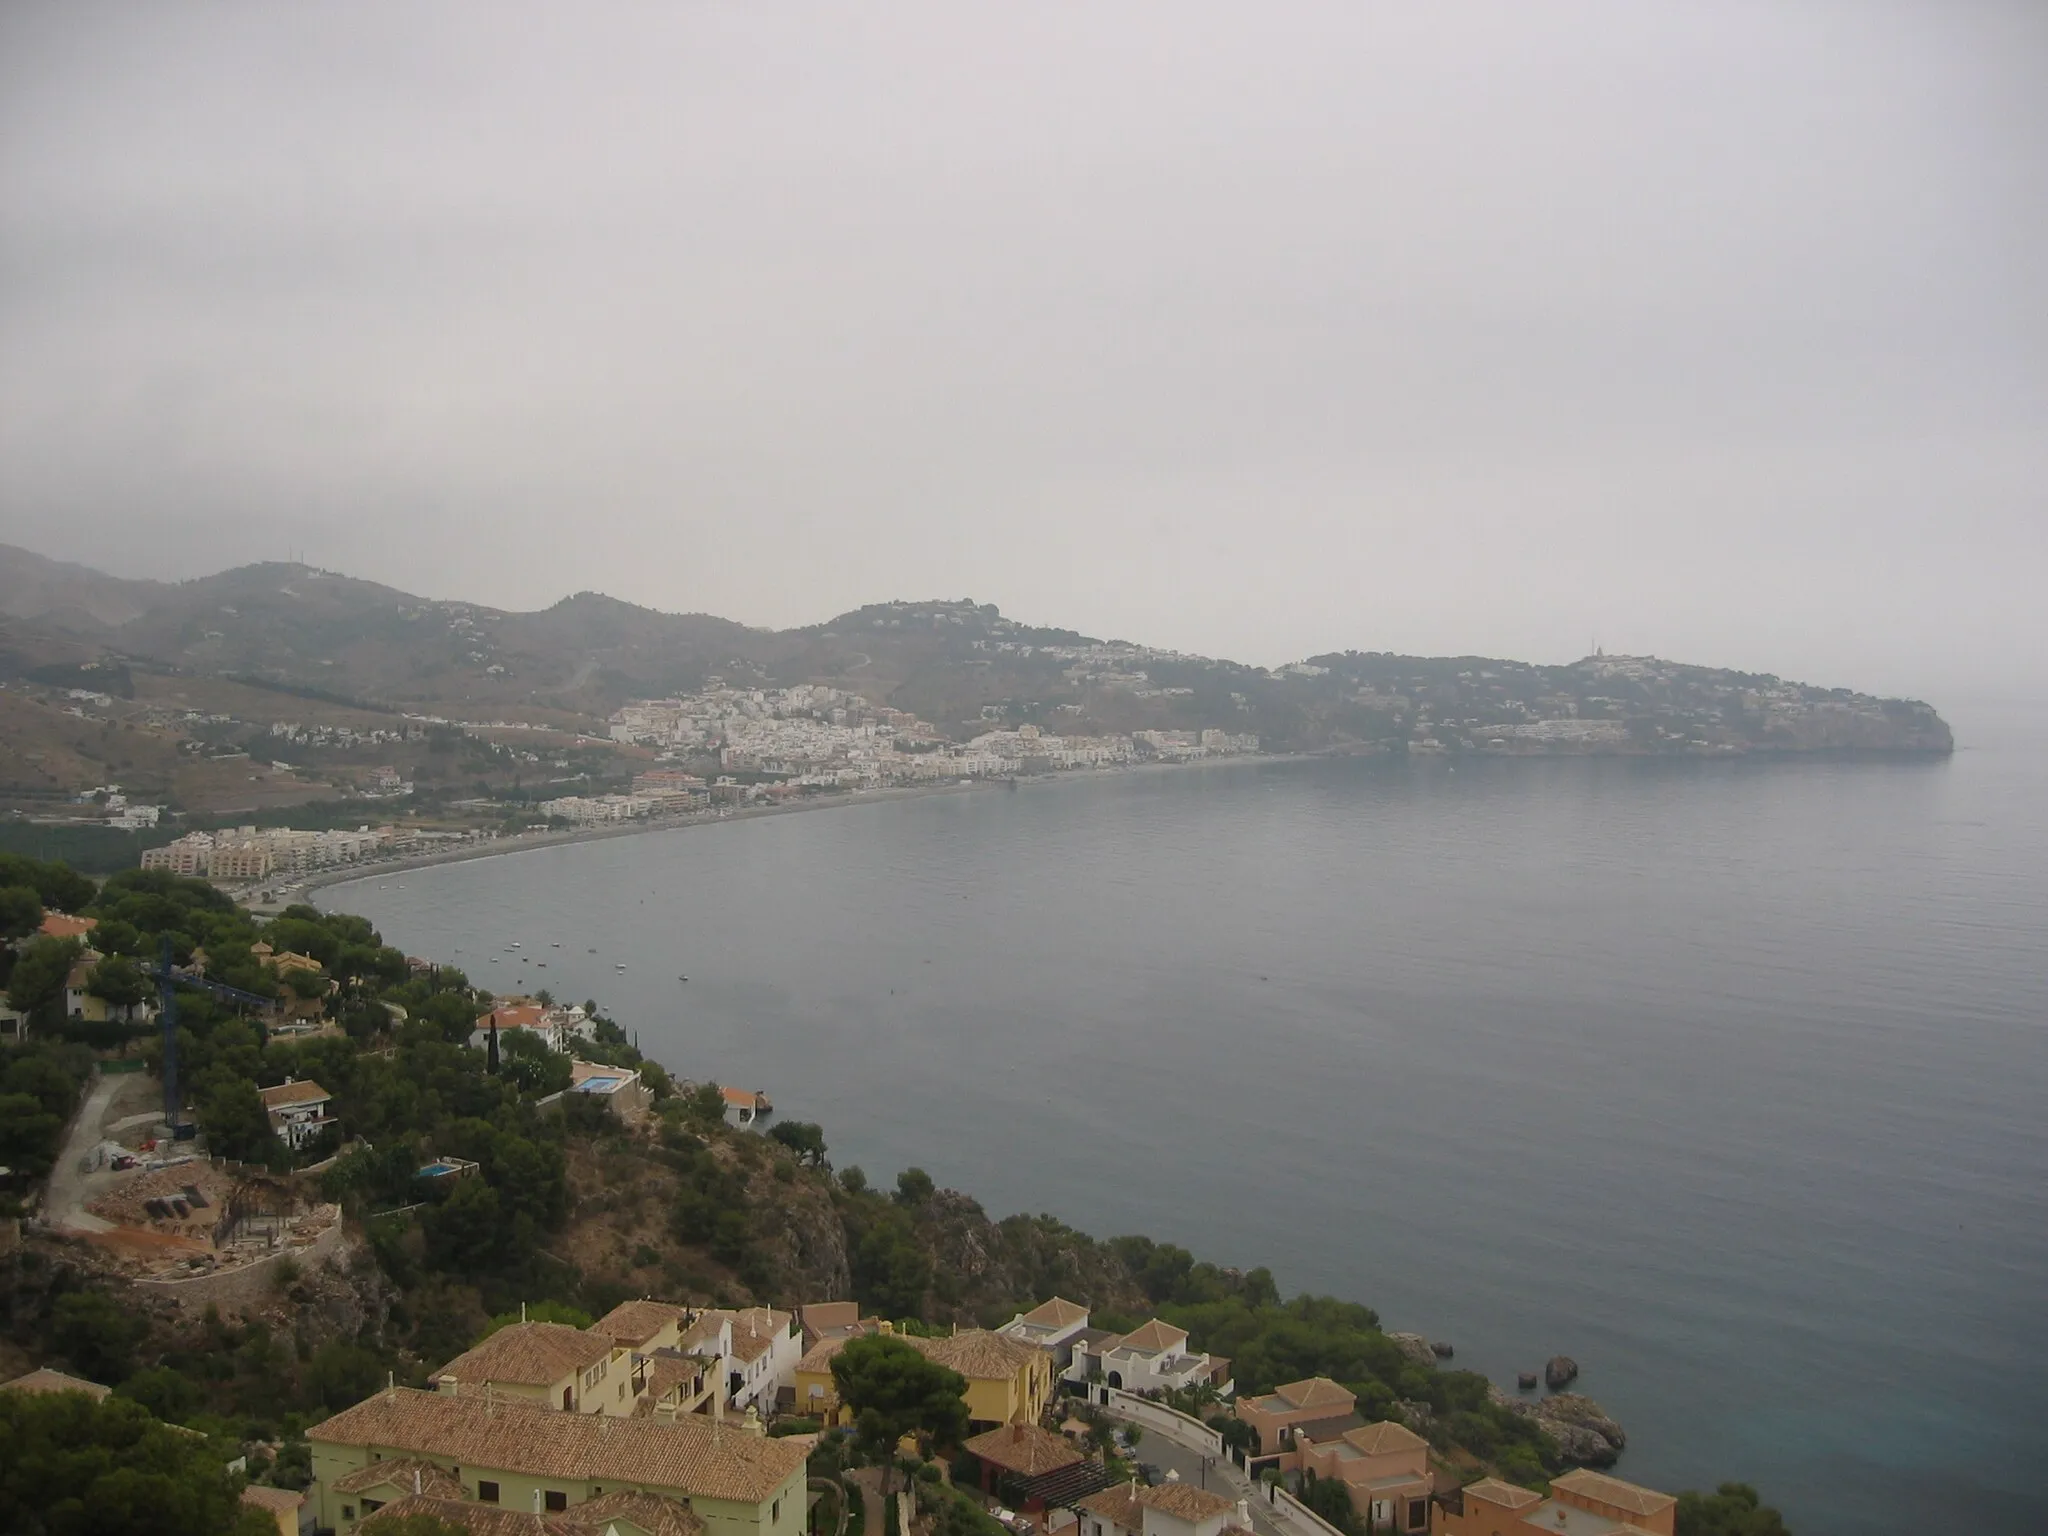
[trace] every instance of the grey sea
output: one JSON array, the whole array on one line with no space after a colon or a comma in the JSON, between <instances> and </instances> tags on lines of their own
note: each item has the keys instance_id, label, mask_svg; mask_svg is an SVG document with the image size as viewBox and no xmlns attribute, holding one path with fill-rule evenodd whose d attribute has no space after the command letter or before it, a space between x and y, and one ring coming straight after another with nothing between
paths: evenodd
<instances>
[{"instance_id":1,"label":"grey sea","mask_svg":"<svg viewBox=\"0 0 2048 1536\"><path fill-rule=\"evenodd\" d=\"M1364 1300L1502 1382L1562 1351L1632 1436L1621 1473L1664 1489L1753 1481L1801 1536L1883 1532L2039 1533L2048 1429L2048 713L2000 707L1955 716L1962 751L1949 761L1275 761L872 803L388 874L324 892L412 952L463 965L481 985L595 999L679 1073L768 1090L781 1114L824 1123L834 1159L884 1181L914 1163L1001 1213L1046 1210L1099 1235L1143 1231L1225 1264L1270 1266L1283 1285Z\"/></svg>"}]
</instances>

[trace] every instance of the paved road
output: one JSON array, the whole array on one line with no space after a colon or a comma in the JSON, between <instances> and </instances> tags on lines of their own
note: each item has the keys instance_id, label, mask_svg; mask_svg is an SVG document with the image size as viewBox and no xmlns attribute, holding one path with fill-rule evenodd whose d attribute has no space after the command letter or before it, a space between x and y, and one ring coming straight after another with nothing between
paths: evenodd
<instances>
[{"instance_id":1,"label":"paved road","mask_svg":"<svg viewBox=\"0 0 2048 1536\"><path fill-rule=\"evenodd\" d=\"M1248 1501L1257 1536L1288 1536L1274 1519L1262 1496L1253 1489L1241 1470L1226 1458L1220 1458L1204 1472L1202 1455L1175 1444L1155 1429L1139 1426L1142 1432L1136 1455L1138 1461L1158 1466L1162 1476L1169 1471L1179 1472L1181 1480L1228 1498Z\"/></svg>"},{"instance_id":2,"label":"paved road","mask_svg":"<svg viewBox=\"0 0 2048 1536\"><path fill-rule=\"evenodd\" d=\"M92 1086L60 1152L50 1178L44 1207L49 1224L58 1230L105 1231L112 1225L82 1208L88 1195L87 1176L82 1164L86 1155L101 1138L101 1127L106 1111L127 1080L124 1076L102 1075Z\"/></svg>"}]
</instances>

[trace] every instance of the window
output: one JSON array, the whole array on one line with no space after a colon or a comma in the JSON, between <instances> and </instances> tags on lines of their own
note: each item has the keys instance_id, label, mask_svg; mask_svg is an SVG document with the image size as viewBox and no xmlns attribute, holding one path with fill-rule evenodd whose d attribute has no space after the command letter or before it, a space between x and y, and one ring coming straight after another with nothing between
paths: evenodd
<instances>
[{"instance_id":1,"label":"window","mask_svg":"<svg viewBox=\"0 0 2048 1536\"><path fill-rule=\"evenodd\" d=\"M1410 1499L1408 1509L1408 1527L1410 1532L1426 1530L1428 1507L1427 1499Z\"/></svg>"},{"instance_id":2,"label":"window","mask_svg":"<svg viewBox=\"0 0 2048 1536\"><path fill-rule=\"evenodd\" d=\"M776 1499L771 1504L771 1524L779 1523L780 1515L780 1500Z\"/></svg>"},{"instance_id":3,"label":"window","mask_svg":"<svg viewBox=\"0 0 2048 1536\"><path fill-rule=\"evenodd\" d=\"M481 1502L494 1504L499 1502L500 1494L499 1484L494 1481L480 1479L477 1484L477 1499Z\"/></svg>"},{"instance_id":4,"label":"window","mask_svg":"<svg viewBox=\"0 0 2048 1536\"><path fill-rule=\"evenodd\" d=\"M561 1406L564 1411L570 1411L573 1407L573 1388L564 1388L562 1394L562 1401Z\"/></svg>"},{"instance_id":5,"label":"window","mask_svg":"<svg viewBox=\"0 0 2048 1536\"><path fill-rule=\"evenodd\" d=\"M365 1516L382 1507L383 1501L366 1498L362 1500L362 1508Z\"/></svg>"},{"instance_id":6,"label":"window","mask_svg":"<svg viewBox=\"0 0 2048 1536\"><path fill-rule=\"evenodd\" d=\"M544 1494L544 1505L547 1512L561 1512L566 1510L567 1506L566 1492L553 1490L546 1490Z\"/></svg>"},{"instance_id":7,"label":"window","mask_svg":"<svg viewBox=\"0 0 2048 1536\"><path fill-rule=\"evenodd\" d=\"M355 1509L353 1505L344 1504L341 1509L342 1516L344 1519L352 1521L355 1517Z\"/></svg>"}]
</instances>

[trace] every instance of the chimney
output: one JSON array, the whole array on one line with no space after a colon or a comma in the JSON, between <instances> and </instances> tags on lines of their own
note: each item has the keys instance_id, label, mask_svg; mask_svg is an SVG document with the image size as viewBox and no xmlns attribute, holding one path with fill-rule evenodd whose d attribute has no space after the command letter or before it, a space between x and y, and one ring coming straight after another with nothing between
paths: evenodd
<instances>
[{"instance_id":1,"label":"chimney","mask_svg":"<svg viewBox=\"0 0 2048 1536\"><path fill-rule=\"evenodd\" d=\"M1254 1530L1248 1500L1240 1499L1236 1505L1237 1523L1246 1530Z\"/></svg>"},{"instance_id":2,"label":"chimney","mask_svg":"<svg viewBox=\"0 0 2048 1536\"><path fill-rule=\"evenodd\" d=\"M421 1495L423 1491L421 1470L416 1466L414 1473L414 1489L413 1491L416 1496Z\"/></svg>"},{"instance_id":3,"label":"chimney","mask_svg":"<svg viewBox=\"0 0 2048 1536\"><path fill-rule=\"evenodd\" d=\"M1011 1440L1013 1444L1021 1444L1024 1438L1024 1424L1020 1421L1011 1423L1012 1431Z\"/></svg>"},{"instance_id":4,"label":"chimney","mask_svg":"<svg viewBox=\"0 0 2048 1536\"><path fill-rule=\"evenodd\" d=\"M523 1324L527 1322L527 1304L523 1299L520 1305L520 1322Z\"/></svg>"}]
</instances>

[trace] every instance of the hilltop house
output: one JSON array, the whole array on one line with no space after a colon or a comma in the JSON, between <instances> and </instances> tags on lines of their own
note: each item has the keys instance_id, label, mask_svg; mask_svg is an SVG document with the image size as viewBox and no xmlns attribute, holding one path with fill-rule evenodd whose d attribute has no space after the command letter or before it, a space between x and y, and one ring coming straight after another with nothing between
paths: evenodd
<instances>
[{"instance_id":1,"label":"hilltop house","mask_svg":"<svg viewBox=\"0 0 2048 1536\"><path fill-rule=\"evenodd\" d=\"M1220 1536L1226 1531L1250 1533L1254 1529L1247 1505L1180 1481L1177 1474L1169 1473L1167 1481L1148 1487L1132 1481L1111 1486L1079 1501L1077 1536Z\"/></svg>"},{"instance_id":2,"label":"hilltop house","mask_svg":"<svg viewBox=\"0 0 2048 1536\"><path fill-rule=\"evenodd\" d=\"M1311 1426L1296 1424L1291 1431L1299 1466L1319 1479L1341 1481L1368 1530L1386 1528L1405 1533L1428 1531L1433 1481L1428 1459L1428 1442L1398 1422L1377 1422L1354 1426L1327 1440L1315 1440Z\"/></svg>"},{"instance_id":3,"label":"hilltop house","mask_svg":"<svg viewBox=\"0 0 2048 1536\"><path fill-rule=\"evenodd\" d=\"M773 1112L766 1095L755 1091L722 1086L721 1091L726 1108L727 1121L742 1127L753 1126L760 1119Z\"/></svg>"},{"instance_id":4,"label":"hilltop house","mask_svg":"<svg viewBox=\"0 0 2048 1536\"><path fill-rule=\"evenodd\" d=\"M390 1490L383 1464L402 1459L435 1468L460 1490L460 1501L497 1506L500 1511L572 1514L618 1493L650 1494L687 1505L709 1536L802 1536L805 1516L805 1445L692 1415L669 1420L547 1410L533 1403L479 1392L421 1391L391 1387L308 1429L316 1523L339 1536L352 1536L379 1497L360 1474Z\"/></svg>"},{"instance_id":5,"label":"hilltop house","mask_svg":"<svg viewBox=\"0 0 2048 1536\"><path fill-rule=\"evenodd\" d=\"M570 1092L599 1099L622 1121L630 1124L642 1118L652 1108L653 1096L637 1068L609 1065L577 1059L572 1062Z\"/></svg>"},{"instance_id":6,"label":"hilltop house","mask_svg":"<svg viewBox=\"0 0 2048 1536\"><path fill-rule=\"evenodd\" d=\"M872 1320L824 1338L798 1361L794 1373L796 1411L834 1426L848 1420L838 1401L831 1361L852 1339L871 1332L901 1337L906 1344L963 1376L967 1382L966 1402L972 1431L978 1432L1013 1423L1037 1423L1052 1396L1054 1378L1049 1355L1033 1346L990 1330L968 1330L937 1339L895 1334L891 1322Z\"/></svg>"},{"instance_id":7,"label":"hilltop house","mask_svg":"<svg viewBox=\"0 0 2048 1536\"><path fill-rule=\"evenodd\" d=\"M1076 1339L1088 1329L1090 1314L1089 1308L1056 1296L1027 1312L1021 1313L997 1330L1003 1334L1049 1352L1058 1368L1063 1371L1071 1363Z\"/></svg>"},{"instance_id":8,"label":"hilltop house","mask_svg":"<svg viewBox=\"0 0 2048 1536\"><path fill-rule=\"evenodd\" d=\"M1251 1426L1256 1436L1254 1455L1281 1457L1275 1464L1289 1471L1300 1466L1294 1447L1294 1432L1299 1428L1307 1439L1329 1441L1366 1422L1355 1410L1355 1395L1327 1377L1315 1377L1286 1384L1263 1396L1235 1400L1234 1415Z\"/></svg>"},{"instance_id":9,"label":"hilltop house","mask_svg":"<svg viewBox=\"0 0 2048 1536\"><path fill-rule=\"evenodd\" d=\"M1207 1384L1226 1397L1233 1389L1227 1358L1188 1352L1188 1332L1156 1318L1127 1334L1089 1337L1080 1331L1075 1334L1075 1348L1063 1379L1085 1382L1098 1377L1108 1387L1136 1393L1171 1390Z\"/></svg>"},{"instance_id":10,"label":"hilltop house","mask_svg":"<svg viewBox=\"0 0 2048 1536\"><path fill-rule=\"evenodd\" d=\"M555 1052L567 1053L570 1024L565 1010L551 1009L535 1000L524 998L509 998L500 1001L489 1011L477 1018L469 1042L472 1047L484 1048L493 1024L499 1032L501 1046L508 1035L522 1030Z\"/></svg>"},{"instance_id":11,"label":"hilltop house","mask_svg":"<svg viewBox=\"0 0 2048 1536\"><path fill-rule=\"evenodd\" d=\"M485 1395L496 1401L522 1402L559 1411L623 1416L633 1413L638 1398L629 1392L630 1367L624 1355L604 1333L556 1323L523 1322L505 1326L447 1364L430 1379L435 1391L451 1395ZM615 1356L622 1368L614 1373Z\"/></svg>"},{"instance_id":12,"label":"hilltop house","mask_svg":"<svg viewBox=\"0 0 2048 1536\"><path fill-rule=\"evenodd\" d=\"M142 1000L130 1005L114 1005L89 991L94 972L104 957L95 950L87 947L79 956L66 977L64 1008L65 1016L75 1022L100 1023L104 1022L145 1023L156 1017L155 999L146 993Z\"/></svg>"},{"instance_id":13,"label":"hilltop house","mask_svg":"<svg viewBox=\"0 0 2048 1536\"><path fill-rule=\"evenodd\" d=\"M328 1112L332 1097L317 1083L288 1077L284 1084L257 1090L268 1116L273 1132L296 1152L317 1137L335 1118Z\"/></svg>"},{"instance_id":14,"label":"hilltop house","mask_svg":"<svg viewBox=\"0 0 2048 1536\"><path fill-rule=\"evenodd\" d=\"M1532 1536L1536 1532L1599 1532L1601 1536L1675 1536L1677 1500L1672 1496L1587 1469L1577 1469L1552 1480L1549 1497L1491 1477L1466 1486L1445 1498L1439 1529L1443 1536Z\"/></svg>"}]
</instances>

